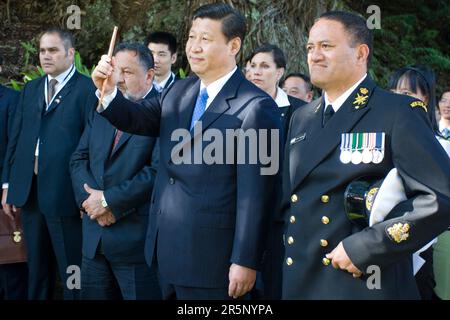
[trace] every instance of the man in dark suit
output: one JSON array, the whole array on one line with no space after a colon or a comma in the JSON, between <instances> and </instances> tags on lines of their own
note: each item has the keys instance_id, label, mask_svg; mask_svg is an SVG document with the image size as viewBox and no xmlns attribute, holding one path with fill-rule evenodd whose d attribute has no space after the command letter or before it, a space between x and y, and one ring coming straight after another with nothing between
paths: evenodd
<instances>
[{"instance_id":1,"label":"man in dark suit","mask_svg":"<svg viewBox=\"0 0 450 320\"><path fill-rule=\"evenodd\" d=\"M74 198L69 169L69 160L78 143L87 121L96 105L96 99L90 79L78 73L73 63L74 57L73 39L71 34L63 30L53 28L44 32L40 38L39 56L41 65L46 75L26 84L22 92L13 121L3 173L3 183L9 183L9 188L3 188L4 212L12 212L15 207L21 207L24 233L28 251L29 279L29 299L50 299L53 295L57 265L64 288L64 297L68 299L77 298L79 292L76 277L73 282L66 283L73 266L81 265L81 225L80 214Z\"/></svg>"},{"instance_id":2,"label":"man in dark suit","mask_svg":"<svg viewBox=\"0 0 450 320\"><path fill-rule=\"evenodd\" d=\"M427 117L425 104L406 96L397 95L380 89L367 74L373 39L364 19L351 13L332 11L322 15L311 28L307 45L308 61L312 83L325 91L322 97L299 109L293 114L289 129L283 175L285 186L285 202L291 202L286 213L287 227L285 234L286 253L283 274L283 299L419 299L413 273L411 255L447 228L450 223L450 161L435 138ZM344 191L355 178L385 177L394 167L397 171L406 191L407 199L394 207L384 221L362 229L353 224L346 216L344 205ZM370 201L365 205L370 208Z\"/></svg>"},{"instance_id":3,"label":"man in dark suit","mask_svg":"<svg viewBox=\"0 0 450 320\"><path fill-rule=\"evenodd\" d=\"M0 300L23 300L27 298L27 264L23 262L0 265ZM3 162L5 157L10 128L17 102L19 97L19 93L0 84L0 176L3 169ZM0 54L0 73L2 72L3 60L2 56ZM14 215L9 215L9 218L15 219Z\"/></svg>"},{"instance_id":4,"label":"man in dark suit","mask_svg":"<svg viewBox=\"0 0 450 320\"><path fill-rule=\"evenodd\" d=\"M162 298L158 281L155 266L150 269L146 264L144 256L144 245L148 219L150 196L156 176L155 164L151 167L152 155L155 145L155 138L128 134L115 129L106 119L95 113L92 122L86 128L78 146L71 159L71 175L76 199L79 207L88 213L83 218L83 250L81 280L81 299L108 300L118 298L138 300ZM115 63L120 73L118 85L122 94L131 100L149 99L159 94L152 85L154 72L152 56L148 48L141 44L123 43L115 49Z\"/></svg>"},{"instance_id":5,"label":"man in dark suit","mask_svg":"<svg viewBox=\"0 0 450 320\"><path fill-rule=\"evenodd\" d=\"M157 32L153 32L148 35L146 40L146 44L150 50L154 58L155 64L155 74L154 85L157 91L161 92L165 89L169 88L176 80L176 76L171 70L177 59L177 42L175 36L168 32L159 31Z\"/></svg>"},{"instance_id":6,"label":"man in dark suit","mask_svg":"<svg viewBox=\"0 0 450 320\"><path fill-rule=\"evenodd\" d=\"M110 65L108 57L103 56L92 76L95 84L100 87L107 75L112 75L107 82L102 115L121 130L143 135L160 136L160 158L156 182L151 204L150 219L145 251L147 262L157 261L164 298L193 299L224 299L243 296L253 287L257 270L260 266L269 216L274 208L273 195L277 176L258 160L253 164L247 162L251 155L250 145L258 145L258 140L247 143L239 137L228 139L239 144L220 145L227 157L226 163L222 157L215 162L202 156L212 148L210 134L214 133L219 141L227 131L256 132L267 131L269 137L279 133L280 124L273 99L246 80L236 66L236 58L245 35L245 18L227 4L213 4L200 7L195 11L186 51L192 70L199 76L177 81L158 99L145 100L142 104L129 103L115 88L114 60ZM272 151L272 155L278 155L278 145L266 136L259 139L260 144ZM234 163L235 158L243 155L248 160ZM199 157L194 164L190 162L192 156ZM216 149L216 154L225 154Z\"/></svg>"}]
</instances>

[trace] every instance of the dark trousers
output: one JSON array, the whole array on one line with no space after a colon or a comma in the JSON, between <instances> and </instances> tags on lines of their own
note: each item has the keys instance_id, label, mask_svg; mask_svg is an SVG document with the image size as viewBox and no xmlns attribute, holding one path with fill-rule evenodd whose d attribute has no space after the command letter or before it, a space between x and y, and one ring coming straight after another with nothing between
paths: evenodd
<instances>
[{"instance_id":1,"label":"dark trousers","mask_svg":"<svg viewBox=\"0 0 450 320\"><path fill-rule=\"evenodd\" d=\"M27 300L27 282L28 272L27 263L16 263L0 265L0 300Z\"/></svg>"},{"instance_id":2,"label":"dark trousers","mask_svg":"<svg viewBox=\"0 0 450 320\"><path fill-rule=\"evenodd\" d=\"M81 299L86 300L161 300L161 290L159 284L156 267L149 268L144 261L141 263L121 263L108 261L104 254L97 253L92 260L84 256L82 257L81 279Z\"/></svg>"},{"instance_id":3,"label":"dark trousers","mask_svg":"<svg viewBox=\"0 0 450 320\"><path fill-rule=\"evenodd\" d=\"M433 246L429 246L431 247L419 254L426 261L420 269L415 276L416 281L422 300L431 300L435 298L434 289L436 285L433 268Z\"/></svg>"},{"instance_id":4,"label":"dark trousers","mask_svg":"<svg viewBox=\"0 0 450 320\"><path fill-rule=\"evenodd\" d=\"M190 287L180 286L168 283L161 280L162 295L164 300L232 300L228 295L228 288L204 288Z\"/></svg>"},{"instance_id":5,"label":"dark trousers","mask_svg":"<svg viewBox=\"0 0 450 320\"><path fill-rule=\"evenodd\" d=\"M68 278L73 273L67 273L69 266L73 265L79 267L81 264L81 244L82 240L81 227L81 220L79 216L55 217L46 215L40 211L37 195L36 179L33 179L32 188L28 201L22 209L22 221L24 232L24 236L27 248L27 257L29 270L28 283L28 299L33 300L43 300L52 299L54 295L56 275L58 269L64 290L64 299L70 300L79 298L79 289L69 289L66 284Z\"/></svg>"},{"instance_id":6,"label":"dark trousers","mask_svg":"<svg viewBox=\"0 0 450 320\"><path fill-rule=\"evenodd\" d=\"M267 241L267 248L264 256L261 273L262 287L258 296L263 299L270 300L280 300L282 293L282 271L285 249L283 241L284 225L284 221L273 221L270 226Z\"/></svg>"}]
</instances>

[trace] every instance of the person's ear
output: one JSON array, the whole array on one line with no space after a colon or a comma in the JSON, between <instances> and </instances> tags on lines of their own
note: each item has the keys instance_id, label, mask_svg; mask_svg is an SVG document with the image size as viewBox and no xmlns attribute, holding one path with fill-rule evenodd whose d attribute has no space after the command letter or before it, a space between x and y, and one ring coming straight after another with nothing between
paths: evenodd
<instances>
[{"instance_id":1,"label":"person's ear","mask_svg":"<svg viewBox=\"0 0 450 320\"><path fill-rule=\"evenodd\" d=\"M277 82L278 84L281 80L284 74L285 70L285 68L277 68Z\"/></svg>"},{"instance_id":2,"label":"person's ear","mask_svg":"<svg viewBox=\"0 0 450 320\"><path fill-rule=\"evenodd\" d=\"M68 56L70 59L74 59L75 51L75 49L73 48L69 48L68 51Z\"/></svg>"},{"instance_id":3,"label":"person's ear","mask_svg":"<svg viewBox=\"0 0 450 320\"><path fill-rule=\"evenodd\" d=\"M177 53L174 53L171 57L171 64L174 64L176 62L177 58Z\"/></svg>"},{"instance_id":4,"label":"person's ear","mask_svg":"<svg viewBox=\"0 0 450 320\"><path fill-rule=\"evenodd\" d=\"M369 56L370 51L368 46L366 45L368 44L359 44L357 48L357 60L364 64L368 64L367 63Z\"/></svg>"},{"instance_id":5,"label":"person's ear","mask_svg":"<svg viewBox=\"0 0 450 320\"><path fill-rule=\"evenodd\" d=\"M153 83L154 75L155 72L153 68L152 68L148 70L146 76L146 80L147 84L149 84Z\"/></svg>"},{"instance_id":6,"label":"person's ear","mask_svg":"<svg viewBox=\"0 0 450 320\"><path fill-rule=\"evenodd\" d=\"M241 48L241 39L238 37L236 37L232 39L229 41L229 43L231 53L233 56L237 56Z\"/></svg>"}]
</instances>

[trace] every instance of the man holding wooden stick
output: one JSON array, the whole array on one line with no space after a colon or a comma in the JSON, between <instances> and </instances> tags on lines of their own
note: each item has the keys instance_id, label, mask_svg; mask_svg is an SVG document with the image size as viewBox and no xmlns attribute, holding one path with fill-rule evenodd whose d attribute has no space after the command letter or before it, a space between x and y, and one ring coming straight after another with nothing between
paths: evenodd
<instances>
[{"instance_id":1,"label":"man holding wooden stick","mask_svg":"<svg viewBox=\"0 0 450 320\"><path fill-rule=\"evenodd\" d=\"M225 134L226 130L264 130L270 134L278 131L280 126L274 101L266 94L246 80L236 66L236 56L240 50L245 34L245 18L227 4L213 4L200 7L195 11L186 47L186 53L192 70L197 76L175 82L161 97L137 103L125 99L116 87L117 79L114 59L103 56L92 76L95 86L100 90L106 78L105 95L100 112L116 127L123 131L136 134L160 137L160 160L151 205L145 253L148 265L157 262L164 299L222 299L237 298L246 294L254 285L257 270L260 266L264 249L264 236L267 231L269 216L275 209L271 200L276 184L277 174L261 174L265 166L260 160L256 164L242 163L226 164L186 163L176 164L173 152L177 142L172 141L172 134L181 128L189 133L186 143L195 145L185 153L195 156L195 146L205 151L208 144L203 142L202 136L210 129ZM278 154L279 146L270 139L258 141L274 153ZM232 160L239 151L235 145L227 154ZM249 142L243 152L246 156L251 153Z\"/></svg>"}]
</instances>

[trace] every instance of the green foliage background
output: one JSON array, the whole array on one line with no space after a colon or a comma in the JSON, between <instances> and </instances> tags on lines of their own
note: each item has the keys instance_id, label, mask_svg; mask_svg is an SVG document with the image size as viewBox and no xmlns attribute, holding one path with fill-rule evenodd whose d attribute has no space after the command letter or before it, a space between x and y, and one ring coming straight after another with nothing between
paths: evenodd
<instances>
[{"instance_id":1,"label":"green foliage background","mask_svg":"<svg viewBox=\"0 0 450 320\"><path fill-rule=\"evenodd\" d=\"M228 0L224 2L232 4L244 13L248 21L248 36L245 41L240 57L241 61L255 47L264 42L275 43L283 49L288 57L288 72L295 71L307 72L305 45L308 34L308 29L319 14L329 9L339 9L352 10L367 18L371 15L365 11L369 5L378 5L381 10L381 30L375 30L374 60L370 72L380 85L385 86L392 71L407 64L421 63L430 65L437 74L438 89L450 84L450 50L449 28L450 4L447 0L417 0L413 1L399 0L393 1L351 0ZM22 83L24 74L35 72L38 64L37 53L32 51L32 47L37 48L38 33L50 25L64 26L69 14L65 11L69 5L74 4L81 8L81 30L75 30L76 46L84 63L79 67L88 72L96 62L107 50L113 26L118 24L121 41L143 41L149 32L159 30L166 30L176 34L179 45L179 55L176 67L189 72L188 64L183 51L192 11L200 5L217 1L211 0L136 0L132 1L118 0L50 0L45 2L33 0L12 1L0 0L0 51L5 57L7 64L0 82L11 84L11 79Z\"/></svg>"}]
</instances>

